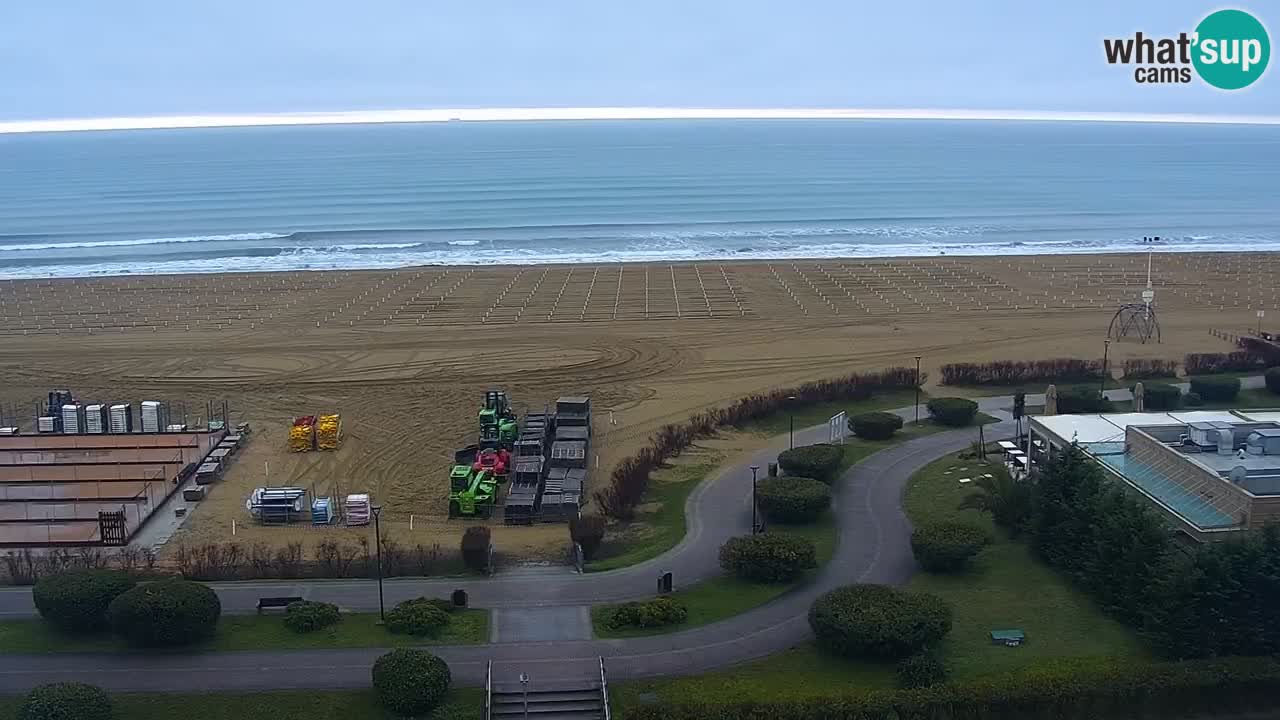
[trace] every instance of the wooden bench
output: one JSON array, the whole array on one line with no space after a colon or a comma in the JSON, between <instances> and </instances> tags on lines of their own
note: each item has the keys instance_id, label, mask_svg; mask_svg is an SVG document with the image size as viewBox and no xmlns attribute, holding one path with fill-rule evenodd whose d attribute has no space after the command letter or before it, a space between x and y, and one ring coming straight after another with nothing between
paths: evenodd
<instances>
[{"instance_id":1,"label":"wooden bench","mask_svg":"<svg viewBox=\"0 0 1280 720\"><path fill-rule=\"evenodd\" d=\"M993 644L1000 645L1004 645L1008 647L1015 647L1019 646L1025 642L1025 633L1019 629L1008 629L1004 630L994 630L989 633Z\"/></svg>"},{"instance_id":2,"label":"wooden bench","mask_svg":"<svg viewBox=\"0 0 1280 720\"><path fill-rule=\"evenodd\" d=\"M291 603L303 601L304 598L297 596L284 596L280 597L260 597L257 603L257 610L260 614L264 609L273 608L287 608Z\"/></svg>"}]
</instances>

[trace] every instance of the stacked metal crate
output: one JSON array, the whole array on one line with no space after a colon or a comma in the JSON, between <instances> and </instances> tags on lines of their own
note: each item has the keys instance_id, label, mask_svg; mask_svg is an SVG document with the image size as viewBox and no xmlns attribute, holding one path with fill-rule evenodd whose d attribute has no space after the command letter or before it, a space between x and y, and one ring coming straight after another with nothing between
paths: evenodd
<instances>
[{"instance_id":1,"label":"stacked metal crate","mask_svg":"<svg viewBox=\"0 0 1280 720\"><path fill-rule=\"evenodd\" d=\"M141 428L143 433L160 433L167 423L163 406L159 401L141 401Z\"/></svg>"},{"instance_id":2,"label":"stacked metal crate","mask_svg":"<svg viewBox=\"0 0 1280 720\"><path fill-rule=\"evenodd\" d=\"M92 434L102 434L106 433L109 427L108 406L104 404L92 404L85 407L85 432Z\"/></svg>"},{"instance_id":3,"label":"stacked metal crate","mask_svg":"<svg viewBox=\"0 0 1280 720\"><path fill-rule=\"evenodd\" d=\"M62 430L64 434L77 434L83 432L82 411L82 407L78 404L65 404L61 406Z\"/></svg>"},{"instance_id":4,"label":"stacked metal crate","mask_svg":"<svg viewBox=\"0 0 1280 720\"><path fill-rule=\"evenodd\" d=\"M50 415L48 416L42 416L37 418L37 433L52 433L56 432L57 422L57 417Z\"/></svg>"},{"instance_id":5,"label":"stacked metal crate","mask_svg":"<svg viewBox=\"0 0 1280 720\"><path fill-rule=\"evenodd\" d=\"M129 433L133 432L132 407L130 404L115 404L110 407L109 416L109 431L114 434Z\"/></svg>"},{"instance_id":6,"label":"stacked metal crate","mask_svg":"<svg viewBox=\"0 0 1280 720\"><path fill-rule=\"evenodd\" d=\"M504 523L509 524L532 524L537 513L546 466L546 454L549 419L544 413L528 414L520 424L520 436L513 446L511 481L504 504Z\"/></svg>"},{"instance_id":7,"label":"stacked metal crate","mask_svg":"<svg viewBox=\"0 0 1280 720\"><path fill-rule=\"evenodd\" d=\"M554 420L554 440L551 444L548 477L540 499L540 516L543 522L567 521L578 514L585 492L585 482L589 453L591 416L589 398L582 396L568 396L557 399Z\"/></svg>"}]
</instances>

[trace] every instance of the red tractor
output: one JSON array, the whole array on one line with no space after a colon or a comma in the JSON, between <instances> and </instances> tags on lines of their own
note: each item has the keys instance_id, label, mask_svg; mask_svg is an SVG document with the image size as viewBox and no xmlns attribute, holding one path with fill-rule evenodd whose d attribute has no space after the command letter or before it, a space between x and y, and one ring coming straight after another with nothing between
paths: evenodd
<instances>
[{"instance_id":1,"label":"red tractor","mask_svg":"<svg viewBox=\"0 0 1280 720\"><path fill-rule=\"evenodd\" d=\"M472 467L475 472L488 471L501 481L505 481L507 479L511 463L511 453L505 449L490 449L480 450Z\"/></svg>"}]
</instances>

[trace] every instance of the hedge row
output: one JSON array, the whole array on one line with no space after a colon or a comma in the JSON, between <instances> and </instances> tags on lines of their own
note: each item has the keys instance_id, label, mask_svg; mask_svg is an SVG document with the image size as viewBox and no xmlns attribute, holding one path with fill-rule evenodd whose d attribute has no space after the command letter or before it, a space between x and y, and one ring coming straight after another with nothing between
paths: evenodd
<instances>
[{"instance_id":1,"label":"hedge row","mask_svg":"<svg viewBox=\"0 0 1280 720\"><path fill-rule=\"evenodd\" d=\"M964 426L970 424L976 416L978 409L977 402L964 398L941 397L932 399L927 404L928 412L934 421L941 424L956 427Z\"/></svg>"},{"instance_id":2,"label":"hedge row","mask_svg":"<svg viewBox=\"0 0 1280 720\"><path fill-rule=\"evenodd\" d=\"M852 416L848 420L849 429L858 437L870 440L886 440L891 438L895 432L903 427L904 423L903 418L895 414L887 412L869 412Z\"/></svg>"},{"instance_id":3,"label":"hedge row","mask_svg":"<svg viewBox=\"0 0 1280 720\"><path fill-rule=\"evenodd\" d=\"M1263 369L1265 363L1264 359L1259 355L1245 351L1237 351L1228 353L1192 353L1185 356L1183 364L1187 375L1210 374L1228 372L1246 372Z\"/></svg>"},{"instance_id":4,"label":"hedge row","mask_svg":"<svg viewBox=\"0 0 1280 720\"><path fill-rule=\"evenodd\" d=\"M788 475L814 479L829 484L833 481L843 456L843 450L840 446L823 443L798 447L783 451L777 457L779 467Z\"/></svg>"},{"instance_id":5,"label":"hedge row","mask_svg":"<svg viewBox=\"0 0 1280 720\"><path fill-rule=\"evenodd\" d=\"M1015 385L1037 381L1060 382L1078 382L1100 379L1103 373L1103 361L1071 358L1055 358L1046 360L1024 361L995 361L987 363L958 363L945 365L941 367L942 385Z\"/></svg>"},{"instance_id":6,"label":"hedge row","mask_svg":"<svg viewBox=\"0 0 1280 720\"><path fill-rule=\"evenodd\" d=\"M917 375L914 368L892 367L879 372L850 374L836 379L806 383L799 386L746 396L728 407L711 409L693 416L682 424L670 424L663 427L651 438L648 446L621 461L612 472L609 486L595 493L594 499L606 515L623 520L631 519L648 490L651 473L697 441L712 436L723 427L739 427L783 411L794 403L813 404L824 402L866 400L878 392L916 387Z\"/></svg>"},{"instance_id":7,"label":"hedge row","mask_svg":"<svg viewBox=\"0 0 1280 720\"><path fill-rule=\"evenodd\" d=\"M874 691L863 694L774 702L708 703L658 703L638 706L626 715L626 720L892 720L985 720L992 717L1024 720L1124 720L1198 716L1214 717L1280 707L1280 695L1274 690L1280 681L1280 661L1269 658L1227 658L1177 663L1127 663L1108 666L1081 663L1034 671L994 675L977 681L906 690Z\"/></svg>"},{"instance_id":8,"label":"hedge row","mask_svg":"<svg viewBox=\"0 0 1280 720\"><path fill-rule=\"evenodd\" d=\"M607 611L604 624L613 629L636 628L649 628L680 624L686 621L688 614L687 608L679 604L669 597L659 597L648 601L623 603Z\"/></svg>"},{"instance_id":9,"label":"hedge row","mask_svg":"<svg viewBox=\"0 0 1280 720\"><path fill-rule=\"evenodd\" d=\"M56 627L67 632L92 632L102 630L108 626L107 611L112 601L135 586L135 581L127 574L121 571L108 569L95 569L65 572L40 579L32 590L33 601L41 616Z\"/></svg>"},{"instance_id":10,"label":"hedge row","mask_svg":"<svg viewBox=\"0 0 1280 720\"><path fill-rule=\"evenodd\" d=\"M941 599L929 593L907 591L883 585L863 584L842 587L820 596L809 609L808 620L817 642L822 649L843 657L857 659L897 659L904 658L936 645L951 629L952 609Z\"/></svg>"},{"instance_id":11,"label":"hedge row","mask_svg":"<svg viewBox=\"0 0 1280 720\"><path fill-rule=\"evenodd\" d=\"M807 538L789 534L768 532L762 534L730 538L720 549L720 564L723 569L733 573L738 578L754 582L791 582L806 570L817 567L815 544Z\"/></svg>"},{"instance_id":12,"label":"hedge row","mask_svg":"<svg viewBox=\"0 0 1280 720\"><path fill-rule=\"evenodd\" d=\"M1124 361L1122 366L1124 378L1135 380L1170 378L1176 377L1178 365L1177 361L1173 360L1142 358L1132 358Z\"/></svg>"},{"instance_id":13,"label":"hedge row","mask_svg":"<svg viewBox=\"0 0 1280 720\"><path fill-rule=\"evenodd\" d=\"M1156 383L1144 384L1144 407L1145 411L1162 410L1173 410L1179 408L1182 403L1182 393L1180 388L1170 384Z\"/></svg>"},{"instance_id":14,"label":"hedge row","mask_svg":"<svg viewBox=\"0 0 1280 720\"><path fill-rule=\"evenodd\" d=\"M756 490L757 504L768 521L785 524L801 524L814 522L829 507L831 495L830 488L822 482L808 478L784 476L764 479L758 482Z\"/></svg>"},{"instance_id":15,"label":"hedge row","mask_svg":"<svg viewBox=\"0 0 1280 720\"><path fill-rule=\"evenodd\" d=\"M1191 377L1190 382L1190 391L1196 394L1205 401L1212 402L1216 401L1223 402L1234 400L1237 396L1241 388L1241 382L1239 378L1233 377L1221 377L1208 376L1204 377Z\"/></svg>"},{"instance_id":16,"label":"hedge row","mask_svg":"<svg viewBox=\"0 0 1280 720\"><path fill-rule=\"evenodd\" d=\"M1267 370L1264 376L1267 390L1273 394L1280 394L1280 367L1275 367Z\"/></svg>"},{"instance_id":17,"label":"hedge row","mask_svg":"<svg viewBox=\"0 0 1280 720\"><path fill-rule=\"evenodd\" d=\"M1057 397L1057 413L1062 414L1091 413L1110 412L1114 410L1114 404L1109 399L1105 398L1099 390L1087 387L1073 387L1060 390Z\"/></svg>"}]
</instances>

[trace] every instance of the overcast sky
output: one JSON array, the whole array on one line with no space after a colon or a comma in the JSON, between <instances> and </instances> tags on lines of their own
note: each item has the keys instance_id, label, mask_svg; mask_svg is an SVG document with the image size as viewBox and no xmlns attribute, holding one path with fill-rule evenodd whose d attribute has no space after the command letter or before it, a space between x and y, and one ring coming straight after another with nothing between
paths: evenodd
<instances>
[{"instance_id":1,"label":"overcast sky","mask_svg":"<svg viewBox=\"0 0 1280 720\"><path fill-rule=\"evenodd\" d=\"M1217 3L1182 0L933 0L732 0L653 0L614 2L607 0L332 0L177 2L173 0L6 0L0 4L0 120L109 116L454 107L656 105L660 106L950 108L1246 114L1280 114L1280 80L1274 67L1247 91L1224 93L1201 85L1142 86L1133 81L1132 70L1105 65L1101 39L1142 32L1165 36L1191 30ZM1276 37L1280 5L1237 5L1254 11Z\"/></svg>"}]
</instances>

